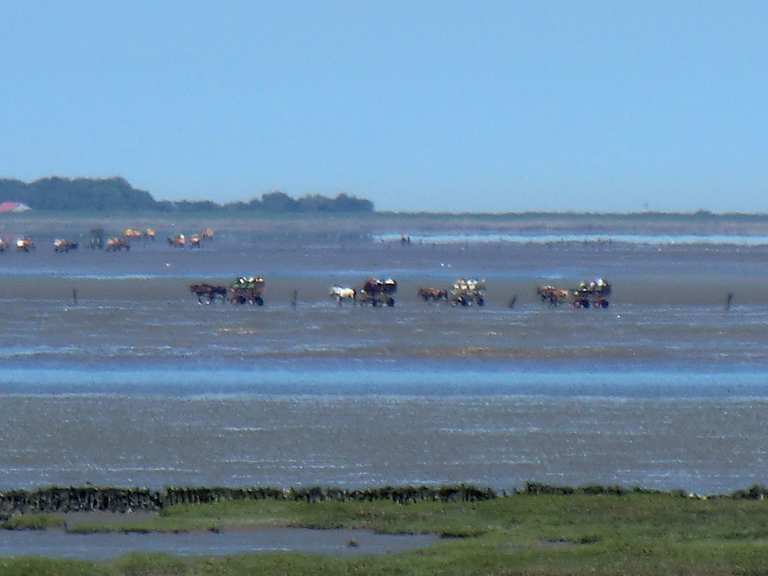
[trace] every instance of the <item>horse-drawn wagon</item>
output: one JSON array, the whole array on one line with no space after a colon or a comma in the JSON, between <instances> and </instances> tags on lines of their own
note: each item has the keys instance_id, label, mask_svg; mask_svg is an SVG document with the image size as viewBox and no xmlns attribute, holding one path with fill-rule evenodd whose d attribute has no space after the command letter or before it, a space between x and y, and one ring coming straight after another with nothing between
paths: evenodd
<instances>
[{"instance_id":1,"label":"horse-drawn wagon","mask_svg":"<svg viewBox=\"0 0 768 576\"><path fill-rule=\"evenodd\" d=\"M175 236L166 238L169 246L176 248L181 248L185 247L187 242L185 234L176 234Z\"/></svg>"},{"instance_id":2,"label":"horse-drawn wagon","mask_svg":"<svg viewBox=\"0 0 768 576\"><path fill-rule=\"evenodd\" d=\"M59 253L66 253L73 250L77 250L79 247L79 242L71 240L63 239L55 239L53 243L54 252Z\"/></svg>"},{"instance_id":3,"label":"horse-drawn wagon","mask_svg":"<svg viewBox=\"0 0 768 576\"><path fill-rule=\"evenodd\" d=\"M609 297L611 293L611 285L602 278L597 278L596 280L588 282L581 282L577 288L573 289L560 288L550 285L546 285L537 287L537 294L543 303L547 303L551 306L558 306L564 303L569 303L576 308L609 308Z\"/></svg>"},{"instance_id":4,"label":"horse-drawn wagon","mask_svg":"<svg viewBox=\"0 0 768 576\"><path fill-rule=\"evenodd\" d=\"M258 306L263 306L264 302L263 296L265 285L265 281L263 277L239 277L229 286L229 301L234 304L254 304Z\"/></svg>"},{"instance_id":5,"label":"horse-drawn wagon","mask_svg":"<svg viewBox=\"0 0 768 576\"><path fill-rule=\"evenodd\" d=\"M389 278L382 280L375 278L369 278L365 283L362 288L356 291L356 301L361 304L369 304L374 307L381 306L393 307L395 303L394 295L396 294L398 286L397 282L393 279Z\"/></svg>"},{"instance_id":6,"label":"horse-drawn wagon","mask_svg":"<svg viewBox=\"0 0 768 576\"><path fill-rule=\"evenodd\" d=\"M449 291L449 300L454 305L468 306L475 305L482 307L485 303L485 297L486 285L484 280L459 278L453 285Z\"/></svg>"},{"instance_id":7,"label":"horse-drawn wagon","mask_svg":"<svg viewBox=\"0 0 768 576\"><path fill-rule=\"evenodd\" d=\"M596 280L588 282L581 282L578 287L573 292L573 306L581 308L606 308L610 305L608 298L611 293L611 285L602 278L597 278Z\"/></svg>"},{"instance_id":8,"label":"horse-drawn wagon","mask_svg":"<svg viewBox=\"0 0 768 576\"><path fill-rule=\"evenodd\" d=\"M124 229L122 233L122 237L129 241L134 240L142 239L144 235L141 229L128 227Z\"/></svg>"},{"instance_id":9,"label":"horse-drawn wagon","mask_svg":"<svg viewBox=\"0 0 768 576\"><path fill-rule=\"evenodd\" d=\"M29 252L35 250L35 244L30 238L24 237L25 238L20 238L16 240L15 244L17 252Z\"/></svg>"},{"instance_id":10,"label":"horse-drawn wagon","mask_svg":"<svg viewBox=\"0 0 768 576\"><path fill-rule=\"evenodd\" d=\"M122 237L113 237L108 239L106 243L105 250L111 252L119 252L123 250L130 251L130 245L129 241Z\"/></svg>"}]
</instances>

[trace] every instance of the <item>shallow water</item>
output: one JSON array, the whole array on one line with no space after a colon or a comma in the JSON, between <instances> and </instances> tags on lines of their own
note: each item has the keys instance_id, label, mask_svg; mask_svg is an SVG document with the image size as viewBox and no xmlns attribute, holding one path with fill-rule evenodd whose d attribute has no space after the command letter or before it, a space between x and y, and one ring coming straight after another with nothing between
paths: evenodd
<instances>
[{"instance_id":1,"label":"shallow water","mask_svg":"<svg viewBox=\"0 0 768 576\"><path fill-rule=\"evenodd\" d=\"M507 489L529 480L565 483L608 482L721 493L766 479L764 415L768 397L768 248L740 238L765 234L763 223L730 223L726 229L691 229L689 224L632 223L634 235L674 234L680 242L490 242L458 244L378 242L348 223L303 223L302 233L277 234L271 224L237 222L200 251L170 249L164 242L136 244L128 255L86 251L58 256L42 245L34 254L0 254L0 488L82 483L161 486L168 484L280 485L472 482ZM550 309L535 300L536 283L572 285L602 274L616 287L609 310ZM225 283L239 274L264 274L268 281L264 308L198 304L187 288L192 281ZM331 283L358 285L370 274L394 275L400 282L397 305L392 310L336 306L326 295ZM488 306L468 309L422 303L416 296L418 286L448 286L458 275L488 278ZM461 237L487 233L455 223L453 231L440 224L441 233ZM588 239L595 229L572 222L564 230ZM686 238L704 234L709 240L690 245ZM734 293L733 308L725 310L726 293ZM290 306L293 290L298 290L298 306ZM425 236L438 224L424 221ZM513 218L504 227L523 226Z\"/></svg>"},{"instance_id":2,"label":"shallow water","mask_svg":"<svg viewBox=\"0 0 768 576\"><path fill-rule=\"evenodd\" d=\"M471 482L503 489L520 485L527 480L575 484L592 482L634 484L658 488L686 488L710 493L726 491L762 480L768 471L764 416L768 398L623 397L618 391L614 397L569 395L567 388L557 395L449 395L411 396L336 394L163 397L121 396L98 394L83 396L9 396L0 410L3 438L0 486L13 487L90 482L97 485L299 485L330 484L348 487L395 484Z\"/></svg>"},{"instance_id":3,"label":"shallow water","mask_svg":"<svg viewBox=\"0 0 768 576\"><path fill-rule=\"evenodd\" d=\"M342 556L395 553L428 546L436 541L437 537L429 535L393 535L379 534L358 530L314 530L295 528L265 528L255 530L241 531L140 534L124 533L85 534L67 533L57 530L35 531L0 531L0 557L39 556L96 561L112 559L132 552L151 553L168 553L181 556L218 556L259 553L292 552ZM349 546L350 541L356 542L357 546Z\"/></svg>"}]
</instances>

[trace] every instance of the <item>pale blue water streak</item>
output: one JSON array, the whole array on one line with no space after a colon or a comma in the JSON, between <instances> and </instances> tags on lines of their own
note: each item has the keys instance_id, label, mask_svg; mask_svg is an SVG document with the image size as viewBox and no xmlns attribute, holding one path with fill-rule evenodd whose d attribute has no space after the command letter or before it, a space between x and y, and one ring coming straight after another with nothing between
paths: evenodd
<instances>
[{"instance_id":1,"label":"pale blue water streak","mask_svg":"<svg viewBox=\"0 0 768 576\"><path fill-rule=\"evenodd\" d=\"M752 368L728 370L675 365L666 368L646 369L572 367L556 370L522 369L509 362L491 361L483 364L451 361L439 363L388 362L384 361L366 362L367 367L344 367L333 363L292 361L260 363L246 367L188 368L178 365L164 367L102 368L93 365L76 368L8 368L0 372L0 394L29 395L69 395L73 394L183 397L232 396L244 397L309 395L326 396L494 396L595 397L618 398L714 398L723 399L768 398L768 376L765 370Z\"/></svg>"},{"instance_id":2,"label":"pale blue water streak","mask_svg":"<svg viewBox=\"0 0 768 576\"><path fill-rule=\"evenodd\" d=\"M468 232L466 233L423 233L410 235L411 242L433 244L495 243L540 244L565 243L616 243L665 246L672 245L725 245L752 247L768 245L768 236L760 235L716 234L661 234L583 233L547 234L540 233L522 234L483 232ZM402 239L400 233L384 233L372 235L373 240L379 242L398 242Z\"/></svg>"}]
</instances>

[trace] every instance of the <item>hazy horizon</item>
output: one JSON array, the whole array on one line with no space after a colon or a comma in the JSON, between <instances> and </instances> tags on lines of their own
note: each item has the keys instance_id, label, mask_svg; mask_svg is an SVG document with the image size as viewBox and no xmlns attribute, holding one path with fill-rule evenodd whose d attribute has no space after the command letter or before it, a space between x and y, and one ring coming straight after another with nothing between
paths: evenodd
<instances>
[{"instance_id":1,"label":"hazy horizon","mask_svg":"<svg viewBox=\"0 0 768 576\"><path fill-rule=\"evenodd\" d=\"M676 216L759 217L768 217L768 211L713 211L705 209L687 210L653 210L649 209L604 211L592 210L561 209L541 210L536 209L518 210L479 211L421 210L382 209L374 204L373 213L382 215L429 216L515 216L538 215L567 216L619 216L641 216L645 215ZM189 202L202 202L211 201L221 206L246 202L256 199L260 199L264 194L286 191L277 189L263 191L245 197L222 201L211 198L168 198L160 197L151 190L145 190L134 185L130 178L120 175L94 176L50 174L33 179L26 180L0 175L0 180L18 180L27 184L46 179L84 180L108 180L119 179L124 180L136 189L149 192L156 201ZM0 202L13 202L19 200L11 197L0 197ZM300 195L288 195L295 199L313 195L313 192ZM322 195L329 199L339 194L349 194L343 192ZM353 198L370 199L363 196L350 194ZM345 212L332 213L338 216L346 216ZM359 216L366 213L353 212L352 215ZM311 216L313 212L298 213ZM118 209L115 213L120 215L123 211Z\"/></svg>"}]
</instances>

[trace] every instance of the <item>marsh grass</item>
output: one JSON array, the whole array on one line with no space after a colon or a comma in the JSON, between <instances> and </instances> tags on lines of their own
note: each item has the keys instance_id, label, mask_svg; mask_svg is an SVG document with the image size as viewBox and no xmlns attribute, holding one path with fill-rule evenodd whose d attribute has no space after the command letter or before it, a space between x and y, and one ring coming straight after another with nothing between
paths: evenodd
<instances>
[{"instance_id":1,"label":"marsh grass","mask_svg":"<svg viewBox=\"0 0 768 576\"><path fill-rule=\"evenodd\" d=\"M403 505L390 502L324 502L312 503L262 500L176 506L134 523L80 525L79 531L114 530L182 531L187 530L226 530L275 526L326 528L360 528L389 533L437 533L446 537L427 549L395 555L345 558L291 554L259 554L220 558L181 559L165 556L133 554L107 564L71 563L25 559L0 561L0 574L28 574L203 575L277 574L306 575L425 575L429 574L510 576L521 575L637 574L641 576L667 574L716 576L768 574L768 502L757 499L702 499L682 497L678 494L627 492L619 493L521 494L480 502L421 502ZM59 571L44 571L57 566Z\"/></svg>"},{"instance_id":2,"label":"marsh grass","mask_svg":"<svg viewBox=\"0 0 768 576\"><path fill-rule=\"evenodd\" d=\"M31 513L33 514L19 514L12 516L0 524L0 529L11 530L42 530L58 528L64 528L66 524L65 518L59 515L43 514Z\"/></svg>"}]
</instances>

